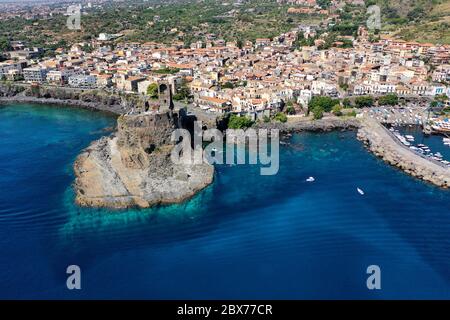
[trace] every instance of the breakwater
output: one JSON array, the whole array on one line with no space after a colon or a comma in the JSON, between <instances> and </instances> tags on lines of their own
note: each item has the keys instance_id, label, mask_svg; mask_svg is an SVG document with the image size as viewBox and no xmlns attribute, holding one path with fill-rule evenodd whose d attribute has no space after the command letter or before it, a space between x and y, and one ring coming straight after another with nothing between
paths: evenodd
<instances>
[{"instance_id":1,"label":"breakwater","mask_svg":"<svg viewBox=\"0 0 450 320\"><path fill-rule=\"evenodd\" d=\"M388 130L375 120L365 116L361 121L361 125L358 131L358 139L364 143L369 150L377 156L381 158L386 162L402 170L410 175L443 188L450 188L450 170L444 166L436 162L431 161L413 152L408 148L399 143L389 134Z\"/></svg>"}]
</instances>

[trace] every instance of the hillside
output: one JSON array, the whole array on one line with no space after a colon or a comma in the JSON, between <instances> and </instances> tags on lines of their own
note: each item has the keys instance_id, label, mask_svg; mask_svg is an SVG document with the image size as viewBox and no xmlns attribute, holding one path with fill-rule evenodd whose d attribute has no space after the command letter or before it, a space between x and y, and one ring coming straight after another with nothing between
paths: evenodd
<instances>
[{"instance_id":1,"label":"hillside","mask_svg":"<svg viewBox=\"0 0 450 320\"><path fill-rule=\"evenodd\" d=\"M390 32L395 36L409 41L428 42L435 43L450 44L450 0L379 0L375 1L366 1L367 4L375 3L380 5L382 13L382 30Z\"/></svg>"}]
</instances>

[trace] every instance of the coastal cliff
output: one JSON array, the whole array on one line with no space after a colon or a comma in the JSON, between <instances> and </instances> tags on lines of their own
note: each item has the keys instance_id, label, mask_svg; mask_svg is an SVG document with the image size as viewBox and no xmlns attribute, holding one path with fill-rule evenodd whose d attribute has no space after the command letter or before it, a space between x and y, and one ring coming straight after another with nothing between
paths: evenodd
<instances>
[{"instance_id":1,"label":"coastal cliff","mask_svg":"<svg viewBox=\"0 0 450 320\"><path fill-rule=\"evenodd\" d=\"M179 203L189 198L213 182L214 167L208 164L190 165L183 165L171 163L170 155L174 145L170 140L172 132L179 127L182 122L178 115L171 112L165 113L154 113L134 115L123 115L118 118L118 132L110 137L104 137L93 143L79 155L74 166L76 178L75 182L76 200L77 204L81 206L114 208L121 209L132 207L146 208L155 205L162 204Z\"/></svg>"},{"instance_id":2,"label":"coastal cliff","mask_svg":"<svg viewBox=\"0 0 450 320\"><path fill-rule=\"evenodd\" d=\"M387 133L385 128L379 123L373 119L366 118L360 122L362 124L357 134L358 139L364 143L369 150L377 156L381 158L386 162L402 170L408 174L443 188L450 188L450 169L444 167L427 159L425 159L403 146L399 144Z\"/></svg>"}]
</instances>

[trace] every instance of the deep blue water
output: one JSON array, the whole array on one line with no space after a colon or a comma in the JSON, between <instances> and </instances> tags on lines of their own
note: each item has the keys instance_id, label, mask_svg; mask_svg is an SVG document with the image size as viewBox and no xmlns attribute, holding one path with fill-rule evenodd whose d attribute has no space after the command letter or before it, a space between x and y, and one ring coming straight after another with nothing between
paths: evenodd
<instances>
[{"instance_id":1,"label":"deep blue water","mask_svg":"<svg viewBox=\"0 0 450 320\"><path fill-rule=\"evenodd\" d=\"M115 298L204 299L357 298L361 299L392 298L450 298L450 192L441 190L414 179L386 165L367 152L355 138L355 133L304 134L293 136L290 146L281 147L279 175L274 176L260 176L258 166L219 166L217 170L214 184L183 205L119 212L78 208L74 206L71 185L73 179L72 164L77 154L93 140L103 135L102 129L114 124L114 119L101 114L80 110L38 106L9 106L0 108L0 298ZM82 271L82 291L69 291L66 287L66 266L78 264ZM366 267L374 264L380 266L382 290L370 292L366 286ZM317 178L315 183L304 182L309 175ZM366 192L362 197L356 190L357 186Z\"/></svg>"}]
</instances>

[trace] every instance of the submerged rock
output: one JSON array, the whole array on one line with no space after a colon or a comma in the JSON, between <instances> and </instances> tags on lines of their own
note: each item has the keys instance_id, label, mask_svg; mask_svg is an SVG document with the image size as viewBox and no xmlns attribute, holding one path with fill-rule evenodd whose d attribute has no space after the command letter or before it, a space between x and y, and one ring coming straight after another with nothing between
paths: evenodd
<instances>
[{"instance_id":1,"label":"submerged rock","mask_svg":"<svg viewBox=\"0 0 450 320\"><path fill-rule=\"evenodd\" d=\"M75 183L76 201L79 206L115 208L120 209L132 207L139 207L144 208L159 204L179 203L191 197L213 182L214 166L207 164L173 164L170 158L171 152L175 145L170 141L172 131L180 127L181 122L177 115L170 112L166 113L152 113L136 115L124 115L118 118L118 132L108 137L104 137L93 143L79 155L74 166L76 178Z\"/></svg>"}]
</instances>

